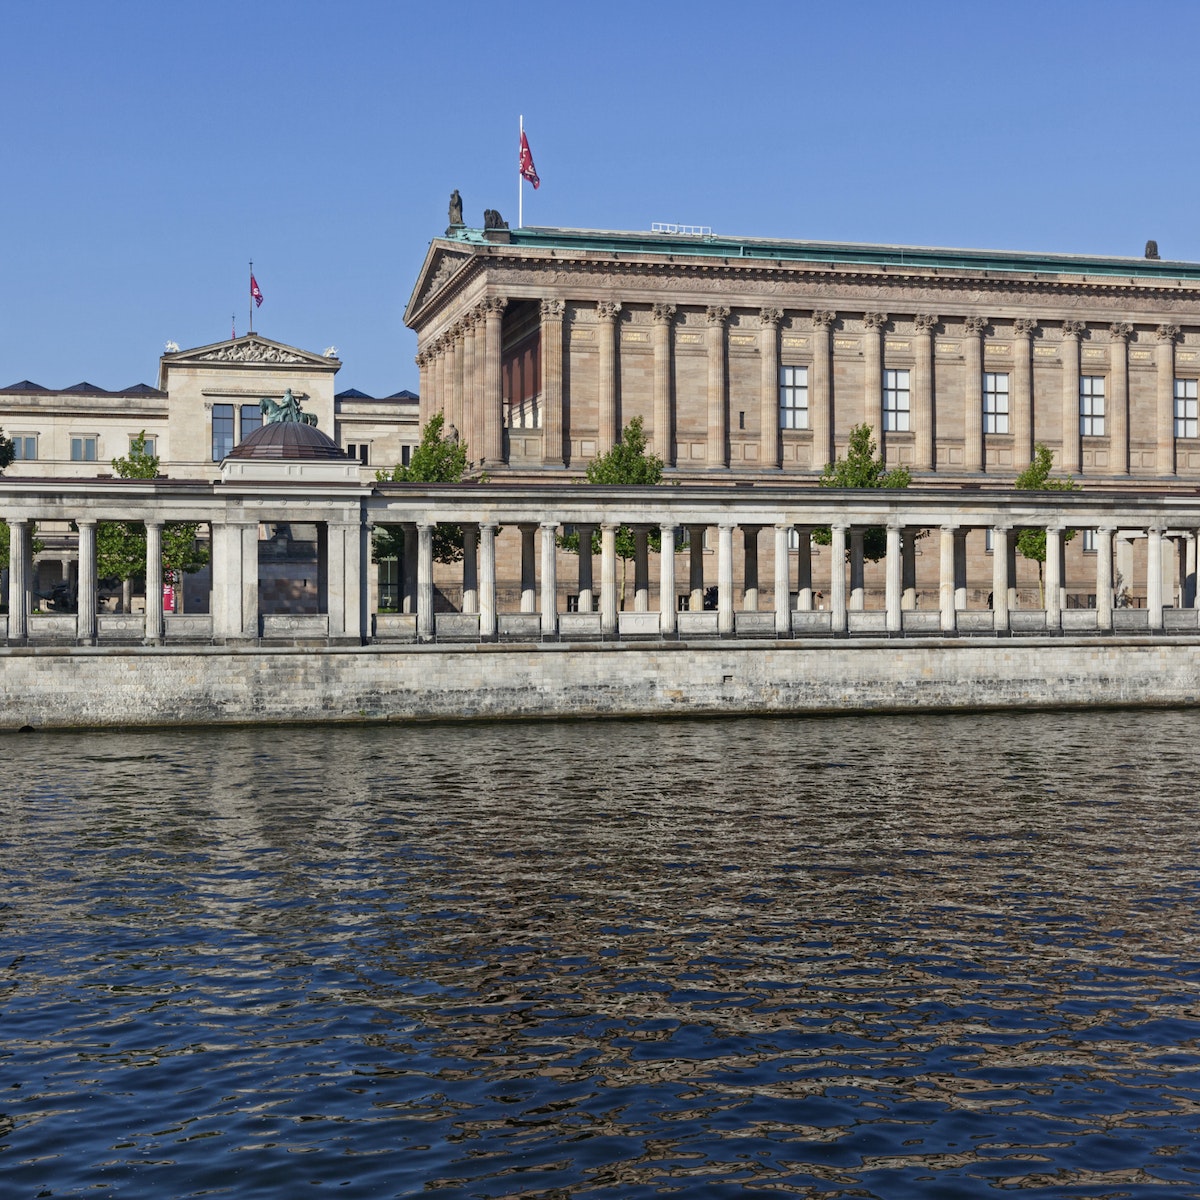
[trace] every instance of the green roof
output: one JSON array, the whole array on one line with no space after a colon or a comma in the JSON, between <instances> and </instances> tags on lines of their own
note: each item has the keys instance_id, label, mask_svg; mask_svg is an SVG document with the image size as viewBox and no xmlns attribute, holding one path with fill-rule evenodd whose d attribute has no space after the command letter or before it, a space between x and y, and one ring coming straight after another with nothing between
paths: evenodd
<instances>
[{"instance_id":1,"label":"green roof","mask_svg":"<svg viewBox=\"0 0 1200 1200\"><path fill-rule=\"evenodd\" d=\"M1081 276L1110 276L1145 279L1200 279L1200 264L1133 257L1060 254L731 237L708 234L684 234L529 227L507 231L510 244L520 247L682 257L693 257L847 265L858 264L891 267ZM462 227L449 237L466 243L489 244L484 231Z\"/></svg>"}]
</instances>

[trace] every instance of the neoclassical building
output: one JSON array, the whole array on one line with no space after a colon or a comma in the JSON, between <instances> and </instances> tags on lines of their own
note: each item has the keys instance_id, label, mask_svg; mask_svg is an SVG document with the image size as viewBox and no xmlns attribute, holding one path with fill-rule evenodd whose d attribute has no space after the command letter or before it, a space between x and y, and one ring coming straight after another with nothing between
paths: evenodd
<instances>
[{"instance_id":1,"label":"neoclassical building","mask_svg":"<svg viewBox=\"0 0 1200 1200\"><path fill-rule=\"evenodd\" d=\"M464 438L477 468L535 479L577 473L611 445L631 416L641 416L654 449L678 480L812 483L860 422L873 427L889 464L908 466L917 486L1008 486L1041 442L1052 448L1056 466L1090 486L1190 488L1200 480L1200 265L1162 260L820 243L658 232L632 233L543 228L477 230L455 225L431 244L404 318L417 334L422 419L439 410Z\"/></svg>"}]
</instances>

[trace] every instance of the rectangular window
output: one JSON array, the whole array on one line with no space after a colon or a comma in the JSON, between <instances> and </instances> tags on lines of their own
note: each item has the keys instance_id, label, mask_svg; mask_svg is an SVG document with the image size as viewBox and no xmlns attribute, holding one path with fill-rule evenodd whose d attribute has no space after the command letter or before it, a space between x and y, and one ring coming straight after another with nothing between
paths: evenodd
<instances>
[{"instance_id":1,"label":"rectangular window","mask_svg":"<svg viewBox=\"0 0 1200 1200\"><path fill-rule=\"evenodd\" d=\"M149 456L156 456L156 437L152 436L145 436L144 453ZM137 439L133 435L129 439L129 447L132 452L134 443Z\"/></svg>"},{"instance_id":2,"label":"rectangular window","mask_svg":"<svg viewBox=\"0 0 1200 1200\"><path fill-rule=\"evenodd\" d=\"M229 455L235 443L234 418L234 406L230 404L213 404L212 409L212 461L217 462L223 461Z\"/></svg>"},{"instance_id":3,"label":"rectangular window","mask_svg":"<svg viewBox=\"0 0 1200 1200\"><path fill-rule=\"evenodd\" d=\"M1196 438L1198 434L1198 396L1196 379L1174 379L1175 438Z\"/></svg>"},{"instance_id":4,"label":"rectangular window","mask_svg":"<svg viewBox=\"0 0 1200 1200\"><path fill-rule=\"evenodd\" d=\"M359 444L347 444L346 451L349 456L356 459L364 466L369 464L369 444L365 443Z\"/></svg>"},{"instance_id":5,"label":"rectangular window","mask_svg":"<svg viewBox=\"0 0 1200 1200\"><path fill-rule=\"evenodd\" d=\"M71 438L71 460L92 462L97 460L97 437L80 436Z\"/></svg>"},{"instance_id":6,"label":"rectangular window","mask_svg":"<svg viewBox=\"0 0 1200 1200\"><path fill-rule=\"evenodd\" d=\"M401 447L401 465L405 467L409 466L411 462L411 455L412 447L406 444Z\"/></svg>"},{"instance_id":7,"label":"rectangular window","mask_svg":"<svg viewBox=\"0 0 1200 1200\"><path fill-rule=\"evenodd\" d=\"M786 429L809 429L808 381L808 368L804 366L781 366L780 371L780 427Z\"/></svg>"},{"instance_id":8,"label":"rectangular window","mask_svg":"<svg viewBox=\"0 0 1200 1200\"><path fill-rule=\"evenodd\" d=\"M37 459L37 440L36 435L18 435L13 437L14 451L15 460L33 461Z\"/></svg>"},{"instance_id":9,"label":"rectangular window","mask_svg":"<svg viewBox=\"0 0 1200 1200\"><path fill-rule=\"evenodd\" d=\"M1009 430L1009 375L1005 373L985 373L983 396L984 430L985 434L1007 434Z\"/></svg>"},{"instance_id":10,"label":"rectangular window","mask_svg":"<svg viewBox=\"0 0 1200 1200\"><path fill-rule=\"evenodd\" d=\"M883 423L885 431L908 431L910 427L910 394L908 370L884 370Z\"/></svg>"},{"instance_id":11,"label":"rectangular window","mask_svg":"<svg viewBox=\"0 0 1200 1200\"><path fill-rule=\"evenodd\" d=\"M242 404L240 408L240 424L239 441L243 441L253 432L262 426L262 414L261 407L257 404Z\"/></svg>"},{"instance_id":12,"label":"rectangular window","mask_svg":"<svg viewBox=\"0 0 1200 1200\"><path fill-rule=\"evenodd\" d=\"M1084 553L1096 553L1098 548L1097 541L1097 533L1095 529L1084 529L1082 532L1082 549Z\"/></svg>"},{"instance_id":13,"label":"rectangular window","mask_svg":"<svg viewBox=\"0 0 1200 1200\"><path fill-rule=\"evenodd\" d=\"M1104 427L1105 381L1103 376L1081 376L1080 381L1080 434L1084 436L1103 436L1105 431Z\"/></svg>"}]
</instances>

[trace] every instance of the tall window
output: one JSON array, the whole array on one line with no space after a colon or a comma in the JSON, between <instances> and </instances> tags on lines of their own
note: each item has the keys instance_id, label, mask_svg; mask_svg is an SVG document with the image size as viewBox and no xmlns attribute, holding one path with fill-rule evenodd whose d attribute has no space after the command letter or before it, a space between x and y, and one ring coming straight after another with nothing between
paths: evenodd
<instances>
[{"instance_id":1,"label":"tall window","mask_svg":"<svg viewBox=\"0 0 1200 1200\"><path fill-rule=\"evenodd\" d=\"M13 438L15 460L37 460L37 440L36 435L31 436L25 435L18 435Z\"/></svg>"},{"instance_id":2,"label":"tall window","mask_svg":"<svg viewBox=\"0 0 1200 1200\"><path fill-rule=\"evenodd\" d=\"M234 406L230 404L214 404L212 408L212 461L217 462L224 460L229 454L235 443L234 418Z\"/></svg>"},{"instance_id":3,"label":"tall window","mask_svg":"<svg viewBox=\"0 0 1200 1200\"><path fill-rule=\"evenodd\" d=\"M908 431L910 427L910 390L908 370L884 370L883 425L885 431Z\"/></svg>"},{"instance_id":4,"label":"tall window","mask_svg":"<svg viewBox=\"0 0 1200 1200\"><path fill-rule=\"evenodd\" d=\"M1103 436L1105 431L1104 424L1104 406L1105 402L1104 385L1104 376L1081 376L1080 381L1080 433L1084 436Z\"/></svg>"},{"instance_id":5,"label":"tall window","mask_svg":"<svg viewBox=\"0 0 1200 1200\"><path fill-rule=\"evenodd\" d=\"M71 461L97 461L97 437L73 436L71 440Z\"/></svg>"},{"instance_id":6,"label":"tall window","mask_svg":"<svg viewBox=\"0 0 1200 1200\"><path fill-rule=\"evenodd\" d=\"M780 427L786 429L809 429L808 374L808 366L781 366L780 371Z\"/></svg>"},{"instance_id":7,"label":"tall window","mask_svg":"<svg viewBox=\"0 0 1200 1200\"><path fill-rule=\"evenodd\" d=\"M1180 438L1196 438L1198 434L1198 396L1196 379L1178 379L1174 380L1175 428L1175 437Z\"/></svg>"},{"instance_id":8,"label":"tall window","mask_svg":"<svg viewBox=\"0 0 1200 1200\"><path fill-rule=\"evenodd\" d=\"M245 440L248 435L262 426L262 412L259 404L242 404L240 408L239 418L240 424L239 441Z\"/></svg>"},{"instance_id":9,"label":"tall window","mask_svg":"<svg viewBox=\"0 0 1200 1200\"><path fill-rule=\"evenodd\" d=\"M1009 432L1009 375L1005 373L985 373L983 391L984 433L1005 434Z\"/></svg>"}]
</instances>

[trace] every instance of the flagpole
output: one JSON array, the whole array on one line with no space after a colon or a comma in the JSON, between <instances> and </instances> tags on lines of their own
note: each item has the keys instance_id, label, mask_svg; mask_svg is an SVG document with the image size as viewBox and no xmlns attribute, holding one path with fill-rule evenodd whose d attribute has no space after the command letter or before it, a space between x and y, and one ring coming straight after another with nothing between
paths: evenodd
<instances>
[{"instance_id":1,"label":"flagpole","mask_svg":"<svg viewBox=\"0 0 1200 1200\"><path fill-rule=\"evenodd\" d=\"M250 290L251 293L249 303L249 320L248 333L253 334L253 303L252 286ZM250 278L253 279L253 263L251 259L249 264L250 272Z\"/></svg>"},{"instance_id":2,"label":"flagpole","mask_svg":"<svg viewBox=\"0 0 1200 1200\"><path fill-rule=\"evenodd\" d=\"M519 166L518 177L518 190L519 196L518 219L518 229L523 228L523 179ZM519 118L519 131L520 137L523 137L523 113Z\"/></svg>"}]
</instances>

